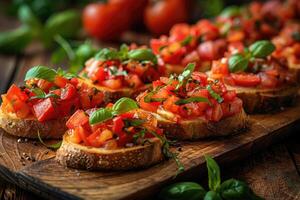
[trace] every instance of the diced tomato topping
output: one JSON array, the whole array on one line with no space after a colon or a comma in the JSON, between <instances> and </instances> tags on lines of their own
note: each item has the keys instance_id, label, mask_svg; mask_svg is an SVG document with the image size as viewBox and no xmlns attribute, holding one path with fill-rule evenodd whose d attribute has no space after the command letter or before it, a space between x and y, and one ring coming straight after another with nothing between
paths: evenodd
<instances>
[{"instance_id":1,"label":"diced tomato topping","mask_svg":"<svg viewBox=\"0 0 300 200\"><path fill-rule=\"evenodd\" d=\"M19 100L24 102L24 101L28 100L29 97L24 93L26 92L21 91L21 89L19 87L14 84L13 83L7 92L6 96L8 100L13 101L18 99Z\"/></svg>"},{"instance_id":2,"label":"diced tomato topping","mask_svg":"<svg viewBox=\"0 0 300 200\"><path fill-rule=\"evenodd\" d=\"M50 88L54 86L54 84L48 81L41 79L39 81L38 79L37 85L39 88L46 92L48 92Z\"/></svg>"},{"instance_id":3,"label":"diced tomato topping","mask_svg":"<svg viewBox=\"0 0 300 200\"><path fill-rule=\"evenodd\" d=\"M222 118L223 114L222 108L220 104L213 104L215 105L211 108L207 109L206 114L206 118L209 120L216 122L220 120Z\"/></svg>"},{"instance_id":4,"label":"diced tomato topping","mask_svg":"<svg viewBox=\"0 0 300 200\"><path fill-rule=\"evenodd\" d=\"M79 131L77 131L73 129L72 129L70 130L69 131L69 138L70 142L74 143L79 144L82 140L80 136Z\"/></svg>"},{"instance_id":5,"label":"diced tomato topping","mask_svg":"<svg viewBox=\"0 0 300 200\"><path fill-rule=\"evenodd\" d=\"M274 88L276 87L278 82L278 78L277 78L274 76L263 73L260 73L259 75L261 79L261 86L265 88Z\"/></svg>"},{"instance_id":6,"label":"diced tomato topping","mask_svg":"<svg viewBox=\"0 0 300 200\"><path fill-rule=\"evenodd\" d=\"M123 131L123 129L125 125L123 121L123 118L120 116L116 117L113 119L113 126L112 128L113 132L119 134L117 133L122 133Z\"/></svg>"},{"instance_id":7,"label":"diced tomato topping","mask_svg":"<svg viewBox=\"0 0 300 200\"><path fill-rule=\"evenodd\" d=\"M115 89L120 89L122 86L122 81L119 79L110 79L106 80L102 82L104 86L105 86L112 89L117 90Z\"/></svg>"},{"instance_id":8,"label":"diced tomato topping","mask_svg":"<svg viewBox=\"0 0 300 200\"><path fill-rule=\"evenodd\" d=\"M42 122L48 120L55 118L56 115L52 100L49 98L47 98L41 101L36 104L33 105L33 110L35 115L38 120Z\"/></svg>"},{"instance_id":9,"label":"diced tomato topping","mask_svg":"<svg viewBox=\"0 0 300 200\"><path fill-rule=\"evenodd\" d=\"M87 123L89 122L89 118L88 117L83 110L77 110L69 119L66 123L66 125L69 129L73 129L79 126L83 126Z\"/></svg>"},{"instance_id":10,"label":"diced tomato topping","mask_svg":"<svg viewBox=\"0 0 300 200\"><path fill-rule=\"evenodd\" d=\"M212 75L222 75L220 76L228 75L229 73L227 61L227 59L222 60L224 59L220 60L222 61L213 61L212 64L212 70L211 68Z\"/></svg>"},{"instance_id":11,"label":"diced tomato topping","mask_svg":"<svg viewBox=\"0 0 300 200\"><path fill-rule=\"evenodd\" d=\"M153 81L152 84L154 91L157 87L162 86L164 85L162 81L160 80L155 80L157 81Z\"/></svg>"},{"instance_id":12,"label":"diced tomato topping","mask_svg":"<svg viewBox=\"0 0 300 200\"><path fill-rule=\"evenodd\" d=\"M104 69L104 67L99 67L96 71L96 73L91 77L93 81L94 80L98 80L100 82L104 81L106 77L106 73Z\"/></svg>"},{"instance_id":13,"label":"diced tomato topping","mask_svg":"<svg viewBox=\"0 0 300 200\"><path fill-rule=\"evenodd\" d=\"M59 88L64 88L65 86L68 82L69 81L65 78L61 76L56 76L54 80L54 83L55 85L61 87Z\"/></svg>"},{"instance_id":14,"label":"diced tomato topping","mask_svg":"<svg viewBox=\"0 0 300 200\"><path fill-rule=\"evenodd\" d=\"M230 91L226 92L224 95L223 93L223 98L225 102L229 102L233 100L236 96L236 92L234 91Z\"/></svg>"},{"instance_id":15,"label":"diced tomato topping","mask_svg":"<svg viewBox=\"0 0 300 200\"><path fill-rule=\"evenodd\" d=\"M69 83L68 82L62 90L61 95L61 99L64 100L68 100L74 98L74 97L77 93L76 88L71 84Z\"/></svg>"},{"instance_id":16,"label":"diced tomato topping","mask_svg":"<svg viewBox=\"0 0 300 200\"><path fill-rule=\"evenodd\" d=\"M196 72L192 73L192 78L195 80L199 81L201 85L207 85L207 75L205 73L199 72Z\"/></svg>"},{"instance_id":17,"label":"diced tomato topping","mask_svg":"<svg viewBox=\"0 0 300 200\"><path fill-rule=\"evenodd\" d=\"M261 80L259 76L254 74L238 74L232 73L231 76L233 79L236 85L240 86L249 87L253 87L259 85L261 82Z\"/></svg>"},{"instance_id":18,"label":"diced tomato topping","mask_svg":"<svg viewBox=\"0 0 300 200\"><path fill-rule=\"evenodd\" d=\"M173 113L178 113L179 109L179 106L174 103L180 99L180 98L177 97L172 95L173 96L170 96L167 100L163 102L163 105L164 109Z\"/></svg>"},{"instance_id":19,"label":"diced tomato topping","mask_svg":"<svg viewBox=\"0 0 300 200\"><path fill-rule=\"evenodd\" d=\"M144 98L147 94L147 92L143 92L145 93L141 93L137 98L138 102L139 102L139 106L143 109L148 111L155 112L157 111L158 107L161 103L159 102L154 102L146 103L144 100Z\"/></svg>"},{"instance_id":20,"label":"diced tomato topping","mask_svg":"<svg viewBox=\"0 0 300 200\"><path fill-rule=\"evenodd\" d=\"M79 126L74 129L76 130L74 131L79 132L75 134L79 134L79 135L81 139L84 143L85 145L89 146L90 144L88 140L87 139L88 135L89 137L89 133L88 131L83 128L85 127Z\"/></svg>"},{"instance_id":21,"label":"diced tomato topping","mask_svg":"<svg viewBox=\"0 0 300 200\"><path fill-rule=\"evenodd\" d=\"M128 83L129 87L133 88L137 88L143 84L141 80L137 74L129 74L126 78L126 82Z\"/></svg>"}]
</instances>

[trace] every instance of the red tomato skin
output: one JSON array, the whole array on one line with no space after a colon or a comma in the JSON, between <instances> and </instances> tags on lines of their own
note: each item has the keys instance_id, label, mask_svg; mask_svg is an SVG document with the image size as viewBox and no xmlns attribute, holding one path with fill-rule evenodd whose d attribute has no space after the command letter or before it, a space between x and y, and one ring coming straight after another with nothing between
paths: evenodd
<instances>
[{"instance_id":1,"label":"red tomato skin","mask_svg":"<svg viewBox=\"0 0 300 200\"><path fill-rule=\"evenodd\" d=\"M130 27L130 20L131 16L128 9L124 9L118 4L106 3L108 4L100 3L93 3L86 6L83 11L83 25L88 34L100 40L116 40L120 35L122 33Z\"/></svg>"},{"instance_id":2,"label":"red tomato skin","mask_svg":"<svg viewBox=\"0 0 300 200\"><path fill-rule=\"evenodd\" d=\"M146 8L144 15L144 21L147 27L153 34L157 35L166 34L170 30L173 25L178 23L185 22L187 21L188 17L186 1L184 0L170 0L166 1L159 1L153 5L150 1L148 5Z\"/></svg>"},{"instance_id":3,"label":"red tomato skin","mask_svg":"<svg viewBox=\"0 0 300 200\"><path fill-rule=\"evenodd\" d=\"M125 125L123 121L123 118L120 116L116 117L113 119L113 129L112 127L113 132L119 134L123 132L123 128Z\"/></svg>"},{"instance_id":4,"label":"red tomato skin","mask_svg":"<svg viewBox=\"0 0 300 200\"><path fill-rule=\"evenodd\" d=\"M236 85L246 87L254 87L260 84L261 82L261 80L259 76L254 74L236 74L232 73L231 76Z\"/></svg>"},{"instance_id":5,"label":"red tomato skin","mask_svg":"<svg viewBox=\"0 0 300 200\"><path fill-rule=\"evenodd\" d=\"M55 110L52 102L50 98L47 98L41 101L36 104L33 105L33 111L37 119L42 122L48 120L55 118L56 116Z\"/></svg>"},{"instance_id":6,"label":"red tomato skin","mask_svg":"<svg viewBox=\"0 0 300 200\"><path fill-rule=\"evenodd\" d=\"M29 97L24 93L26 92L21 91L21 89L17 86L15 84L11 85L11 86L7 92L7 95L6 96L8 100L12 101L16 99L21 100L19 101L24 101L28 100Z\"/></svg>"},{"instance_id":7,"label":"red tomato skin","mask_svg":"<svg viewBox=\"0 0 300 200\"><path fill-rule=\"evenodd\" d=\"M76 88L71 84L67 83L63 89L62 90L61 95L61 99L64 100L69 100L73 98L77 93Z\"/></svg>"},{"instance_id":8,"label":"red tomato skin","mask_svg":"<svg viewBox=\"0 0 300 200\"><path fill-rule=\"evenodd\" d=\"M66 123L66 125L69 129L73 129L79 126L84 126L85 124L89 122L89 118L88 117L83 110L77 110L68 120Z\"/></svg>"}]
</instances>

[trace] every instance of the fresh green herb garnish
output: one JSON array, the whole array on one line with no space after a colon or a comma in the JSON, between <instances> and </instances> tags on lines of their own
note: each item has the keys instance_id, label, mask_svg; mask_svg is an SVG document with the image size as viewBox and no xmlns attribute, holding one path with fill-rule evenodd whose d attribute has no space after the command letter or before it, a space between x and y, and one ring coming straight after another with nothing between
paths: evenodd
<instances>
[{"instance_id":1,"label":"fresh green herb garnish","mask_svg":"<svg viewBox=\"0 0 300 200\"><path fill-rule=\"evenodd\" d=\"M203 102L211 104L210 103L210 102L207 98L203 97L192 97L185 99L181 99L175 102L176 105L182 105L187 104L193 102Z\"/></svg>"},{"instance_id":2,"label":"fresh green herb garnish","mask_svg":"<svg viewBox=\"0 0 300 200\"><path fill-rule=\"evenodd\" d=\"M114 107L110 108L103 108L99 109L92 113L89 119L90 124L94 124L106 121L107 120L112 119L114 116L131 111L132 110L137 109L139 108L136 102L130 98L124 97L120 99L112 106Z\"/></svg>"},{"instance_id":3,"label":"fresh green herb garnish","mask_svg":"<svg viewBox=\"0 0 300 200\"><path fill-rule=\"evenodd\" d=\"M35 99L43 99L52 97L53 98L59 98L59 96L55 94L51 93L47 94L41 89L39 88L35 88L31 90L36 96L31 97L30 100Z\"/></svg>"},{"instance_id":4,"label":"fresh green herb garnish","mask_svg":"<svg viewBox=\"0 0 300 200\"><path fill-rule=\"evenodd\" d=\"M292 33L292 37L295 41L300 42L300 32L297 31Z\"/></svg>"},{"instance_id":5,"label":"fresh green herb garnish","mask_svg":"<svg viewBox=\"0 0 300 200\"><path fill-rule=\"evenodd\" d=\"M153 53L151 49L133 49L135 50L130 50L128 53L128 58L132 60L141 61L150 61L155 64L157 64L157 58L155 54Z\"/></svg>"},{"instance_id":6,"label":"fresh green herb garnish","mask_svg":"<svg viewBox=\"0 0 300 200\"><path fill-rule=\"evenodd\" d=\"M189 45L192 40L194 38L190 35L188 36L182 41L181 40L181 45L184 46L188 45L188 43Z\"/></svg>"},{"instance_id":7,"label":"fresh green herb garnish","mask_svg":"<svg viewBox=\"0 0 300 200\"><path fill-rule=\"evenodd\" d=\"M217 100L218 103L222 103L224 100L221 96L212 89L211 85L207 85L207 87L206 88L212 97Z\"/></svg>"},{"instance_id":8,"label":"fresh green herb garnish","mask_svg":"<svg viewBox=\"0 0 300 200\"><path fill-rule=\"evenodd\" d=\"M245 183L241 181L235 179L231 179L227 180L222 183L221 182L220 170L218 165L213 158L209 156L205 156L206 163L208 171L208 185L209 191L206 191L200 184L192 182L181 182L170 185L160 191L159 195L159 199L164 200L187 200L185 199L194 200L202 200L200 199L207 200L262 200L264 199L254 194L250 187Z\"/></svg>"},{"instance_id":9,"label":"fresh green herb garnish","mask_svg":"<svg viewBox=\"0 0 300 200\"><path fill-rule=\"evenodd\" d=\"M257 58L264 58L271 54L275 49L275 45L269 41L265 40L260 40L262 41L258 41L253 44L249 46L249 50L252 56L252 57Z\"/></svg>"},{"instance_id":10,"label":"fresh green herb garnish","mask_svg":"<svg viewBox=\"0 0 300 200\"><path fill-rule=\"evenodd\" d=\"M225 17L232 17L239 16L241 13L241 8L238 6L228 6L230 7L226 7L221 13L220 16Z\"/></svg>"},{"instance_id":11,"label":"fresh green herb garnish","mask_svg":"<svg viewBox=\"0 0 300 200\"><path fill-rule=\"evenodd\" d=\"M178 90L185 82L187 80L190 78L194 70L196 65L193 63L189 63L185 68L183 72L178 77L179 84L176 86L176 90Z\"/></svg>"},{"instance_id":12,"label":"fresh green herb garnish","mask_svg":"<svg viewBox=\"0 0 300 200\"><path fill-rule=\"evenodd\" d=\"M248 61L249 63L248 59L246 59L243 55L239 54L234 54L236 55L231 56L228 61L229 68L230 72L234 72L233 73L237 72L244 71L246 70L248 66Z\"/></svg>"},{"instance_id":13,"label":"fresh green herb garnish","mask_svg":"<svg viewBox=\"0 0 300 200\"><path fill-rule=\"evenodd\" d=\"M228 61L228 65L230 72L234 73L237 72L241 72L247 70L249 62L256 58L265 58L269 55L275 50L275 46L269 41L265 40L261 40L254 43L249 48L245 48L245 52L242 56L242 54L235 54L230 57Z\"/></svg>"},{"instance_id":14,"label":"fresh green herb garnish","mask_svg":"<svg viewBox=\"0 0 300 200\"><path fill-rule=\"evenodd\" d=\"M40 135L40 133L38 130L38 138L41 143L48 148L56 150L55 149L61 148L60 147L62 143L62 141L60 141L54 144L49 145L45 143L42 139Z\"/></svg>"},{"instance_id":15,"label":"fresh green herb garnish","mask_svg":"<svg viewBox=\"0 0 300 200\"><path fill-rule=\"evenodd\" d=\"M43 66L36 66L28 70L25 76L25 81L31 79L36 78L46 80L52 82L57 74L57 72L53 69Z\"/></svg>"},{"instance_id":16,"label":"fresh green herb garnish","mask_svg":"<svg viewBox=\"0 0 300 200\"><path fill-rule=\"evenodd\" d=\"M57 71L53 69L43 66L36 66L34 67L33 67L29 70L27 72L25 76L25 81L30 79L34 79L34 78L46 80L52 82L57 75L62 76L68 79L70 79L77 76L73 75L75 74L68 73L62 70L63 69L58 69Z\"/></svg>"}]
</instances>

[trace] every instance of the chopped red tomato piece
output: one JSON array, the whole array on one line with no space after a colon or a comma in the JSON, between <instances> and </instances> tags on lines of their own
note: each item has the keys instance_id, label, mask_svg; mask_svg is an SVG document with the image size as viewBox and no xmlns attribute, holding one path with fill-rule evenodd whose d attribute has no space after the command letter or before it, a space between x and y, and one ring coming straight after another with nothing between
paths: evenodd
<instances>
[{"instance_id":1,"label":"chopped red tomato piece","mask_svg":"<svg viewBox=\"0 0 300 200\"><path fill-rule=\"evenodd\" d=\"M104 86L105 86L107 87L115 90L121 88L122 86L122 81L119 79L109 79L107 80L106 80L102 82Z\"/></svg>"},{"instance_id":2,"label":"chopped red tomato piece","mask_svg":"<svg viewBox=\"0 0 300 200\"><path fill-rule=\"evenodd\" d=\"M68 133L70 142L74 143L79 144L82 140L80 136L79 131L75 131L74 129L70 129Z\"/></svg>"},{"instance_id":3,"label":"chopped red tomato piece","mask_svg":"<svg viewBox=\"0 0 300 200\"><path fill-rule=\"evenodd\" d=\"M11 86L7 92L6 96L8 100L13 101L18 99L19 100L24 102L25 101L29 98L25 93L26 92L21 91L21 89L17 86L15 84L11 85Z\"/></svg>"},{"instance_id":4,"label":"chopped red tomato piece","mask_svg":"<svg viewBox=\"0 0 300 200\"><path fill-rule=\"evenodd\" d=\"M113 126L112 128L113 132L119 134L117 133L122 133L123 131L123 129L125 125L123 121L123 118L120 116L116 117L113 119Z\"/></svg>"},{"instance_id":5,"label":"chopped red tomato piece","mask_svg":"<svg viewBox=\"0 0 300 200\"><path fill-rule=\"evenodd\" d=\"M87 123L89 122L89 118L88 117L83 110L77 110L69 119L66 123L66 125L69 129L73 129L79 126L83 126Z\"/></svg>"},{"instance_id":6,"label":"chopped red tomato piece","mask_svg":"<svg viewBox=\"0 0 300 200\"><path fill-rule=\"evenodd\" d=\"M232 73L231 76L233 79L236 85L240 86L249 87L253 87L259 85L261 82L261 80L259 76L254 74L236 74Z\"/></svg>"},{"instance_id":7,"label":"chopped red tomato piece","mask_svg":"<svg viewBox=\"0 0 300 200\"><path fill-rule=\"evenodd\" d=\"M63 89L62 90L61 95L61 99L64 100L68 100L74 98L74 96L75 96L77 92L75 87L71 84L67 83Z\"/></svg>"},{"instance_id":8,"label":"chopped red tomato piece","mask_svg":"<svg viewBox=\"0 0 300 200\"><path fill-rule=\"evenodd\" d=\"M83 128L85 127L79 126L74 129L76 130L74 131L79 132L75 134L79 134L79 135L81 139L84 143L85 145L89 146L90 144L88 140L87 139L88 135L89 137L89 133L88 131Z\"/></svg>"},{"instance_id":9,"label":"chopped red tomato piece","mask_svg":"<svg viewBox=\"0 0 300 200\"><path fill-rule=\"evenodd\" d=\"M61 88L65 87L65 86L68 82L69 81L65 78L61 76L56 76L54 80L54 84L60 87Z\"/></svg>"},{"instance_id":10,"label":"chopped red tomato piece","mask_svg":"<svg viewBox=\"0 0 300 200\"><path fill-rule=\"evenodd\" d=\"M39 121L43 121L55 118L56 115L52 100L49 98L47 98L41 101L36 104L33 105L33 110L36 117Z\"/></svg>"}]
</instances>

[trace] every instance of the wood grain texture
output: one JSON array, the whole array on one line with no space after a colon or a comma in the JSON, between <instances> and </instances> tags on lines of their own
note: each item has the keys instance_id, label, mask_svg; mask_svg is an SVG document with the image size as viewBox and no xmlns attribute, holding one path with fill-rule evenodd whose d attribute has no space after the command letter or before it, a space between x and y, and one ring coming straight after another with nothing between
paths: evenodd
<instances>
[{"instance_id":1,"label":"wood grain texture","mask_svg":"<svg viewBox=\"0 0 300 200\"><path fill-rule=\"evenodd\" d=\"M175 163L171 160L162 163L145 170L122 172L90 172L65 168L59 165L55 159L51 158L28 165L15 174L18 181L21 186L31 190L47 198L68 199L88 198L89 199L141 199L156 192L167 183L174 180L173 179L177 169ZM205 140L191 143L187 142L182 145L182 150L180 157L186 169L184 173L179 175L176 179L185 179L192 176L202 177L205 166L203 155L208 154L214 157L221 164L227 163L239 159L268 146L270 144L283 137L287 134L287 127L292 127L300 118L300 105L294 108L290 108L278 114L263 115L251 116L252 126L251 130L233 137L214 140ZM282 166L279 170L285 170Z\"/></svg>"},{"instance_id":2,"label":"wood grain texture","mask_svg":"<svg viewBox=\"0 0 300 200\"><path fill-rule=\"evenodd\" d=\"M280 144L275 146L275 145L270 148L265 152L258 155L252 156L242 162L237 163L230 169L226 171L226 176L223 178L225 179L233 177L244 181L248 183L255 193L267 200L296 200L300 199L300 178L287 149L284 144Z\"/></svg>"}]
</instances>

